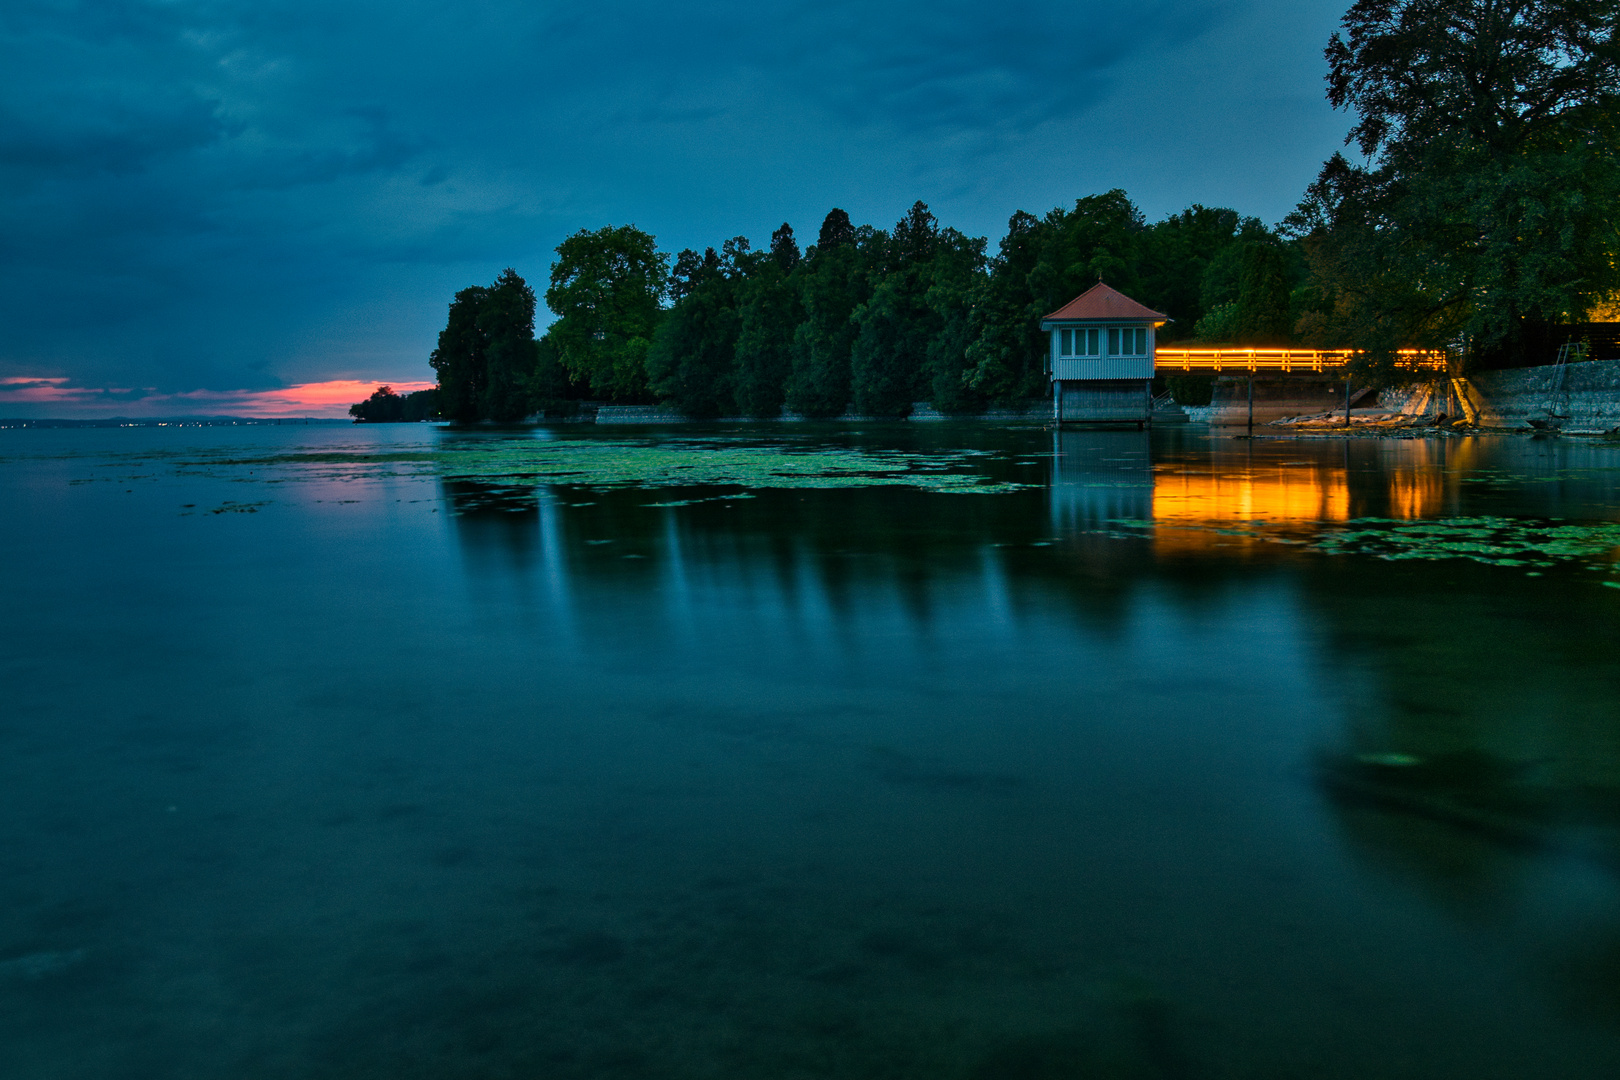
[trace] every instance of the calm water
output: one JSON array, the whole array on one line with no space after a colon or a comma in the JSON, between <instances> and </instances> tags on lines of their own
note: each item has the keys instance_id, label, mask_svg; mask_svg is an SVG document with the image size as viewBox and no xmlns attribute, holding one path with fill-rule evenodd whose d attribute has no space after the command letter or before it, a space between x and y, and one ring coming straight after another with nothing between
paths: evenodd
<instances>
[{"instance_id":1,"label":"calm water","mask_svg":"<svg viewBox=\"0 0 1620 1080\"><path fill-rule=\"evenodd\" d=\"M424 427L0 430L0 1075L33 1078L1131 1078L1612 1077L1620 1073L1620 654L1620 449L1570 440L1240 441L1186 431L1088 433L914 425L856 431L458 432Z\"/></svg>"}]
</instances>

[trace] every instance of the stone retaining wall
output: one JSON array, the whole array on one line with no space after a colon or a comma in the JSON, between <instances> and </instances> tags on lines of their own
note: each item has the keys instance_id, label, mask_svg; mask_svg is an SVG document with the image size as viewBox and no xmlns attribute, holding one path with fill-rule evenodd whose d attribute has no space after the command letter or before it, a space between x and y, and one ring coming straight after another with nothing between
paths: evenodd
<instances>
[{"instance_id":1,"label":"stone retaining wall","mask_svg":"<svg viewBox=\"0 0 1620 1080\"><path fill-rule=\"evenodd\" d=\"M1045 401L1036 401L1023 406L992 409L983 413L966 416L954 416L939 412L926 402L914 403L911 415L903 419L915 422L960 420L997 421L1049 421L1052 417L1052 405ZM595 408L594 422L598 424L681 424L693 422L676 410L661 406L604 406ZM711 422L728 424L743 423L774 424L784 423L813 422L800 414L784 412L781 416L773 418L734 417L718 418ZM825 422L879 422L888 419L848 413Z\"/></svg>"},{"instance_id":2,"label":"stone retaining wall","mask_svg":"<svg viewBox=\"0 0 1620 1080\"><path fill-rule=\"evenodd\" d=\"M1559 383L1557 367L1549 366L1482 372L1466 380L1470 403L1479 411L1481 424L1501 426L1527 426L1530 419L1546 419L1550 413L1563 417L1564 430L1608 431L1620 425L1620 360L1571 363L1563 369L1562 387Z\"/></svg>"},{"instance_id":3,"label":"stone retaining wall","mask_svg":"<svg viewBox=\"0 0 1620 1080\"><path fill-rule=\"evenodd\" d=\"M1547 419L1549 411L1563 417L1565 431L1610 431L1620 426L1620 361L1602 360L1567 364L1560 388L1556 367L1548 366L1482 372L1456 383L1462 402L1444 380L1403 390L1384 390L1378 397L1379 408L1419 416L1461 412L1485 426L1527 428L1531 419ZM1256 379L1255 421L1258 425L1284 416L1343 409L1343 384L1329 379L1313 380ZM1211 406L1184 408L1192 422L1245 425L1248 419L1247 378L1220 379ZM1036 400L1019 407L1001 408L958 418L936 411L927 402L915 403L908 421L921 422L957 420L1046 422L1053 418L1050 401ZM603 406L583 411L573 422L608 424L678 424L690 422L676 410L660 406ZM720 423L781 423L808 422L802 415L786 413L775 419L723 418ZM838 417L837 422L875 422L882 419L851 414ZM1357 395L1358 408L1371 404Z\"/></svg>"},{"instance_id":4,"label":"stone retaining wall","mask_svg":"<svg viewBox=\"0 0 1620 1080\"><path fill-rule=\"evenodd\" d=\"M1484 427L1529 428L1529 421L1560 418L1563 430L1573 432L1606 432L1620 426L1620 361L1593 361L1567 365L1561 373L1554 365L1481 372L1469 378L1450 382L1443 380L1406 389L1382 391L1378 402L1383 409L1414 416L1460 415Z\"/></svg>"},{"instance_id":5,"label":"stone retaining wall","mask_svg":"<svg viewBox=\"0 0 1620 1080\"><path fill-rule=\"evenodd\" d=\"M1609 432L1620 426L1620 361L1591 361L1566 365L1561 374L1553 365L1482 372L1463 380L1441 379L1404 389L1382 391L1377 398L1378 409L1419 417L1436 417L1442 414L1465 419L1485 427L1530 428L1529 421L1560 417L1564 432ZM1255 423L1259 425L1290 416L1343 411L1343 383L1327 379L1255 379ZM1217 381L1211 406L1185 409L1192 421L1220 425L1244 424L1247 420L1247 380L1241 376ZM1355 403L1361 412L1372 403L1357 393Z\"/></svg>"}]
</instances>

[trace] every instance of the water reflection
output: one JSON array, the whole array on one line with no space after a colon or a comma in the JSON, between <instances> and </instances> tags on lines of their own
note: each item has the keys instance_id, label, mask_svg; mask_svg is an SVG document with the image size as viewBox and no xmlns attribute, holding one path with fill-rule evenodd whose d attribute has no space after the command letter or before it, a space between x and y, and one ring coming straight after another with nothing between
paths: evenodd
<instances>
[{"instance_id":1,"label":"water reflection","mask_svg":"<svg viewBox=\"0 0 1620 1080\"><path fill-rule=\"evenodd\" d=\"M1005 436L1012 446L985 466L997 477L1012 476L1007 459L1044 459L1042 485L992 498L934 494L903 488L820 490L717 488L663 489L513 487L465 482L440 483L474 574L544 562L552 603L559 603L583 580L648 592L681 609L702 593L737 588L760 602L847 612L874 589L892 591L921 623L929 621L933 590L991 572L1000 607L1014 614L1032 597L1063 596L1078 609L1119 616L1118 595L1169 577L1185 592L1236 570L1212 563L1189 575L1176 567L1186 557L1245 562L1265 573L1297 566L1298 546L1319 533L1362 518L1409 520L1518 512L1561 521L1617 516L1613 451L1512 440L1394 440L1265 442L1158 432L1069 431Z\"/></svg>"},{"instance_id":2,"label":"water reflection","mask_svg":"<svg viewBox=\"0 0 1620 1080\"><path fill-rule=\"evenodd\" d=\"M1052 437L1051 508L1054 527L1061 530L1106 529L1111 522L1152 519L1157 494L1150 431L1055 431Z\"/></svg>"},{"instance_id":3,"label":"water reflection","mask_svg":"<svg viewBox=\"0 0 1620 1080\"><path fill-rule=\"evenodd\" d=\"M1478 1015L1485 1028L1410 990L1402 1005L1428 1031L1470 1032L1484 1056L1451 1048L1422 1067L1426 1075L1587 1075L1610 1051L1551 1015L1620 1023L1620 668L1612 650L1620 631L1613 599L1576 568L1531 578L1501 567L1315 556L1285 542L1362 517L1409 519L1503 513L1585 520L1614 514L1613 452L1511 441L1255 443L1161 433L1064 431L1015 444L1005 457L1046 462L1043 486L987 500L898 490L673 492L546 490L512 519L523 541L478 520L487 496L446 487L464 548L504 547L502 559L468 559L471 572L507 576L522 558L546 565L553 603L570 605L587 651L626 643L625 612L650 606L662 616L635 623L634 648L708 671L714 650L746 656L754 671L858 690L838 707L880 730L906 695L920 695L947 726L975 726L944 702L970 704L979 720L1056 709L1070 730L1163 732L1167 790L1216 790L1213 823L1246 820L1230 851L1275 844L1282 875L1306 873L1304 890L1344 891L1355 926L1341 925L1283 885L1246 902L1240 889L1202 887L1234 949L1262 949L1283 969L1314 954L1317 933L1359 940L1371 925L1393 932L1405 956L1323 961L1355 985L1482 965L1430 989ZM919 797L958 791L1016 806L1046 781L1003 728L1000 767L980 767L868 736L874 776ZM1151 908L1154 942L1129 951L1129 964L1158 971L1150 996L1176 1016L1190 1007L1236 1022L1157 965L1188 962L1170 923L1194 918L1181 903ZM1130 850L1161 880L1172 857L1153 840L1100 831L1064 856L1096 868L1102 851ZM1536 993L1538 1024L1572 1042L1513 1058L1485 1027L1524 1032L1525 994ZM985 1051L983 1076L1012 1061L1044 1062L1082 1036L1056 1031ZM873 953L934 971L960 962L891 930L872 931ZM1390 1068L1377 1054L1318 1072L1353 1077ZM1206 883L1228 872L1220 856L1182 853ZM1106 768L1089 781L1117 786L1121 814L1146 812ZM1163 795L1178 837L1190 837L1184 795ZM1418 929L1402 897L1417 900L1441 920ZM735 717L736 701L714 683L708 707ZM1025 888L1055 871L1047 865L1013 874ZM1393 1025L1394 1017L1364 1001L1351 1009ZM1273 916L1302 931L1268 940ZM1476 955L1464 964L1449 936L1459 933ZM1176 1051L1205 1068L1209 1045ZM1247 1006L1286 1013L1278 999ZM1092 909L1102 927L1120 912ZM1185 1046L1179 1019L1167 1039ZM1513 987L1494 999L1483 985Z\"/></svg>"},{"instance_id":4,"label":"water reflection","mask_svg":"<svg viewBox=\"0 0 1620 1080\"><path fill-rule=\"evenodd\" d=\"M343 431L314 465L276 444L185 455L184 471L131 467L124 442L49 481L0 461L0 538L9 564L0 652L8 677L0 731L0 1059L20 1077L197 1076L896 1077L1612 1077L1620 1060L1618 591L1575 562L1546 570L1325 554L1297 542L1365 515L1615 518L1615 450L1526 440L1249 442L1182 432L1063 432L918 425L805 434L795 444L956 451L986 478L1028 486L990 497L914 491L440 483L428 473L435 433ZM529 433L447 433L459 449L503 451ZM90 482L108 456L141 485ZM391 439L393 464L351 465ZM252 500L256 512L182 513Z\"/></svg>"},{"instance_id":5,"label":"water reflection","mask_svg":"<svg viewBox=\"0 0 1620 1080\"><path fill-rule=\"evenodd\" d=\"M1446 501L1446 476L1457 477L1468 468L1468 451L1449 464L1441 459L1443 448L1431 443L1389 441L1368 446L1339 441L1279 447L1242 439L1200 440L1197 453L1175 452L1175 444L1146 432L1061 431L1053 434L1051 501L1053 525L1063 532L1105 531L1118 524L1150 524L1153 547L1160 556L1251 552L1261 541L1245 530L1250 526L1308 532L1362 515L1410 519L1438 515Z\"/></svg>"}]
</instances>

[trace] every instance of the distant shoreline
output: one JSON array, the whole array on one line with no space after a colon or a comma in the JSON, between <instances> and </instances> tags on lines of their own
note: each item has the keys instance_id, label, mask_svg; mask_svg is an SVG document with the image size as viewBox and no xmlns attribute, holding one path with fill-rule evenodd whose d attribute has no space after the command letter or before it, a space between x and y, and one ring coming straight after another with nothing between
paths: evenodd
<instances>
[{"instance_id":1,"label":"distant shoreline","mask_svg":"<svg viewBox=\"0 0 1620 1080\"><path fill-rule=\"evenodd\" d=\"M105 428L160 427L258 426L271 426L350 425L353 421L348 418L316 417L296 417L266 418L219 416L187 416L146 418L114 417L87 419L59 418L0 418L0 429L15 428Z\"/></svg>"}]
</instances>

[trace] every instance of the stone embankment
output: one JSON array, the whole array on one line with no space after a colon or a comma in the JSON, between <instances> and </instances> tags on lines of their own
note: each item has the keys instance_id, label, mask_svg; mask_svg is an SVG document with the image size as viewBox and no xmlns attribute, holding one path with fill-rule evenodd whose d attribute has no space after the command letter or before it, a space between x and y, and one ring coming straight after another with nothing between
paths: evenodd
<instances>
[{"instance_id":1,"label":"stone embankment","mask_svg":"<svg viewBox=\"0 0 1620 1080\"><path fill-rule=\"evenodd\" d=\"M1620 429L1620 361L1592 361L1566 365L1486 371L1464 379L1441 378L1407 389L1382 391L1372 401L1354 393L1348 426L1342 400L1324 408L1322 399L1325 388L1305 382L1293 392L1282 379L1269 381L1262 400L1260 380L1256 381L1255 425L1305 430L1366 430L1458 429L1530 430L1535 427L1553 427L1570 434L1608 434ZM1247 402L1238 385L1242 380L1234 379L1208 408L1187 410L1193 420L1228 426L1247 424Z\"/></svg>"},{"instance_id":2,"label":"stone embankment","mask_svg":"<svg viewBox=\"0 0 1620 1080\"><path fill-rule=\"evenodd\" d=\"M1591 361L1572 364L1482 372L1462 380L1441 379L1406 390L1386 390L1377 395L1356 387L1352 391L1351 429L1483 428L1529 430L1533 421L1552 424L1571 434L1602 434L1620 429L1620 361ZM1255 425L1322 430L1344 427L1344 383L1328 377L1310 379L1271 377L1254 381L1253 415ZM1155 423L1171 420L1226 426L1247 425L1250 413L1248 380L1240 375L1218 379L1211 405L1155 414ZM680 424L692 421L668 407L587 405L571 422L622 425ZM956 420L1048 422L1052 419L1052 403L1042 400L965 417L953 417L916 402L907 420L918 423ZM801 414L785 413L773 419L724 418L715 422L771 424L809 422ZM882 419L849 413L829 422L874 422Z\"/></svg>"},{"instance_id":3,"label":"stone embankment","mask_svg":"<svg viewBox=\"0 0 1620 1080\"><path fill-rule=\"evenodd\" d=\"M1561 369L1551 366L1483 372L1466 379L1467 404L1476 411L1481 425L1503 427L1528 427L1531 420L1544 421L1550 416L1557 418L1566 432L1608 432L1620 426L1620 361L1608 360L1567 364Z\"/></svg>"},{"instance_id":4,"label":"stone embankment","mask_svg":"<svg viewBox=\"0 0 1620 1080\"><path fill-rule=\"evenodd\" d=\"M680 424L694 422L675 409L659 406L615 406L601 405L582 411L575 421L607 425ZM959 417L939 412L927 403L914 403L911 414L904 419L914 422L938 422L963 419L987 421L1045 421L1051 419L1052 407L1048 401L1037 401L1022 407L994 409L980 414ZM715 419L714 423L746 423L769 424L813 422L800 414L786 412L775 418L728 417ZM848 413L825 422L877 422L887 419Z\"/></svg>"}]
</instances>

